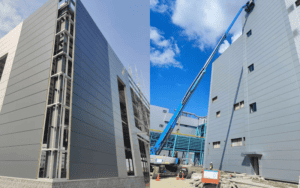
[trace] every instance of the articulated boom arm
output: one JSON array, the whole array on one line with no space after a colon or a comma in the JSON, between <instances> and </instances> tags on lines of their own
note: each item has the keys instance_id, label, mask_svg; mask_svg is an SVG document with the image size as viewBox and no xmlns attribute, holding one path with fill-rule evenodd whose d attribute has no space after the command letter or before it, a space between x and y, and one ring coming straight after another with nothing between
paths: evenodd
<instances>
[{"instance_id":1,"label":"articulated boom arm","mask_svg":"<svg viewBox=\"0 0 300 188\"><path fill-rule=\"evenodd\" d=\"M173 115L168 124L160 136L156 144L150 150L150 154L153 155L159 155L164 146L166 142L170 136L182 111L200 82L202 78L206 71L206 69L212 60L220 46L226 38L231 28L237 19L244 8L247 13L251 12L254 6L254 1L252 0L248 2L247 3L247 4L242 7L225 33L221 39L207 61L206 62L204 66L198 74L197 76L189 88L180 104Z\"/></svg>"}]
</instances>

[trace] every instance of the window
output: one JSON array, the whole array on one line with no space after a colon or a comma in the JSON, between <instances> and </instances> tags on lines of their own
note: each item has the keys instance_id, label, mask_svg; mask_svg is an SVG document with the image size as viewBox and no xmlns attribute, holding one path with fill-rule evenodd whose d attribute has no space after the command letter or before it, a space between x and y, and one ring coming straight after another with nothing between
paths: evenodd
<instances>
[{"instance_id":1,"label":"window","mask_svg":"<svg viewBox=\"0 0 300 188\"><path fill-rule=\"evenodd\" d=\"M253 64L249 66L248 69L248 73L252 72L253 70L254 72L254 64Z\"/></svg>"},{"instance_id":2,"label":"window","mask_svg":"<svg viewBox=\"0 0 300 188\"><path fill-rule=\"evenodd\" d=\"M0 58L0 82L1 80L2 74L3 74L6 61L7 57L7 54L5 55L4 56Z\"/></svg>"},{"instance_id":3,"label":"window","mask_svg":"<svg viewBox=\"0 0 300 188\"><path fill-rule=\"evenodd\" d=\"M131 140L130 131L129 133L128 119L127 104L126 87L124 83L121 80L117 79L118 85L119 95L120 107L120 111L122 124L122 128L124 145L125 159L126 159L127 173L128 176L134 176L134 165L132 153Z\"/></svg>"},{"instance_id":4,"label":"window","mask_svg":"<svg viewBox=\"0 0 300 188\"><path fill-rule=\"evenodd\" d=\"M213 142L213 149L221 148L220 147L220 141L216 142Z\"/></svg>"},{"instance_id":5,"label":"window","mask_svg":"<svg viewBox=\"0 0 300 188\"><path fill-rule=\"evenodd\" d=\"M219 111L217 112L216 113L216 117L220 117L220 111Z\"/></svg>"},{"instance_id":6,"label":"window","mask_svg":"<svg viewBox=\"0 0 300 188\"><path fill-rule=\"evenodd\" d=\"M242 146L242 138L234 138L236 139L231 139L231 147Z\"/></svg>"},{"instance_id":7,"label":"window","mask_svg":"<svg viewBox=\"0 0 300 188\"><path fill-rule=\"evenodd\" d=\"M139 139L138 138L139 144L139 146L141 155L141 159L142 169L144 176L144 180L146 184L150 182L150 178L148 164L147 155L147 151L149 151L149 144L148 144L145 142Z\"/></svg>"},{"instance_id":8,"label":"window","mask_svg":"<svg viewBox=\"0 0 300 188\"><path fill-rule=\"evenodd\" d=\"M164 127L164 125L162 124L160 124L159 127Z\"/></svg>"},{"instance_id":9,"label":"window","mask_svg":"<svg viewBox=\"0 0 300 188\"><path fill-rule=\"evenodd\" d=\"M236 110L240 109L240 107L239 103L235 103L237 104L234 104L234 110Z\"/></svg>"},{"instance_id":10,"label":"window","mask_svg":"<svg viewBox=\"0 0 300 188\"><path fill-rule=\"evenodd\" d=\"M245 137L243 137L243 146L245 146Z\"/></svg>"},{"instance_id":11,"label":"window","mask_svg":"<svg viewBox=\"0 0 300 188\"><path fill-rule=\"evenodd\" d=\"M250 37L252 34L252 30L249 30L247 33L247 37Z\"/></svg>"},{"instance_id":12,"label":"window","mask_svg":"<svg viewBox=\"0 0 300 188\"><path fill-rule=\"evenodd\" d=\"M244 106L244 101L241 101L240 104L240 108L243 108Z\"/></svg>"},{"instance_id":13,"label":"window","mask_svg":"<svg viewBox=\"0 0 300 188\"><path fill-rule=\"evenodd\" d=\"M300 0L298 0L295 2L296 6L296 7L300 6Z\"/></svg>"},{"instance_id":14,"label":"window","mask_svg":"<svg viewBox=\"0 0 300 188\"><path fill-rule=\"evenodd\" d=\"M244 107L244 101L240 101L242 102L239 102L235 104L234 105L234 110L237 110Z\"/></svg>"},{"instance_id":15,"label":"window","mask_svg":"<svg viewBox=\"0 0 300 188\"><path fill-rule=\"evenodd\" d=\"M163 113L167 113L167 110L163 110Z\"/></svg>"},{"instance_id":16,"label":"window","mask_svg":"<svg viewBox=\"0 0 300 188\"><path fill-rule=\"evenodd\" d=\"M251 105L250 103L250 113L253 113L257 111L256 103L252 103Z\"/></svg>"},{"instance_id":17,"label":"window","mask_svg":"<svg viewBox=\"0 0 300 188\"><path fill-rule=\"evenodd\" d=\"M217 100L217 96L213 98L212 101L213 103Z\"/></svg>"}]
</instances>

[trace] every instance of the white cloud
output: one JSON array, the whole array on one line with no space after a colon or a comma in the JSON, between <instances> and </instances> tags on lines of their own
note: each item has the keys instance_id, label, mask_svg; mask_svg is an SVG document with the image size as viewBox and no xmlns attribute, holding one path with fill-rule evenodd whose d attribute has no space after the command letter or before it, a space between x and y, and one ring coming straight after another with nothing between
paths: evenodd
<instances>
[{"instance_id":1,"label":"white cloud","mask_svg":"<svg viewBox=\"0 0 300 188\"><path fill-rule=\"evenodd\" d=\"M231 42L232 40L231 44L232 43L236 41L242 34L242 31L235 33L231 38Z\"/></svg>"},{"instance_id":2,"label":"white cloud","mask_svg":"<svg viewBox=\"0 0 300 188\"><path fill-rule=\"evenodd\" d=\"M217 51L221 54L230 46L229 42L226 40L223 41L225 42L221 44L219 48L219 51Z\"/></svg>"},{"instance_id":3,"label":"white cloud","mask_svg":"<svg viewBox=\"0 0 300 188\"><path fill-rule=\"evenodd\" d=\"M168 10L168 6L166 4L158 2L160 1L158 0L150 0L150 7L152 11L162 13L166 12Z\"/></svg>"},{"instance_id":4,"label":"white cloud","mask_svg":"<svg viewBox=\"0 0 300 188\"><path fill-rule=\"evenodd\" d=\"M183 68L180 62L177 61L175 57L179 55L180 54L180 50L176 42L173 38L169 39L165 39L165 38L158 29L154 27L150 27L150 41L152 42L153 46L151 47L150 54L150 60L152 65L162 67L167 67L171 66L180 68L182 69Z\"/></svg>"},{"instance_id":5,"label":"white cloud","mask_svg":"<svg viewBox=\"0 0 300 188\"><path fill-rule=\"evenodd\" d=\"M22 23L22 16L20 15L19 14L15 7L12 6L11 4L12 4L10 0L2 0L4 1L0 2L0 30L4 32L8 32L18 25L21 21Z\"/></svg>"},{"instance_id":6,"label":"white cloud","mask_svg":"<svg viewBox=\"0 0 300 188\"><path fill-rule=\"evenodd\" d=\"M6 34L13 29L19 24L26 18L36 10L43 4L47 1L45 0L29 0L31 1L25 0L3 0L1 1L0 2L0 38L1 38Z\"/></svg>"},{"instance_id":7,"label":"white cloud","mask_svg":"<svg viewBox=\"0 0 300 188\"><path fill-rule=\"evenodd\" d=\"M189 40L194 40L197 46L203 51L207 48L214 48L217 43L219 38L223 35L238 12L241 7L248 1L246 0L234 0L230 1L218 0L176 0L176 1L172 17L172 21L175 25L179 26L184 29L183 34L187 36ZM232 28L230 33L234 35L241 32L242 28L242 22L241 15Z\"/></svg>"}]
</instances>

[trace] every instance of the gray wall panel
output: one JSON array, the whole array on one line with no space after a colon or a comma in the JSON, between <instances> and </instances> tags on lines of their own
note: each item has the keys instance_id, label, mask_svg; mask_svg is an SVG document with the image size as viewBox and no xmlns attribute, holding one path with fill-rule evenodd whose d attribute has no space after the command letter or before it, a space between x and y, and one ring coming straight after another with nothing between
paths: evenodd
<instances>
[{"instance_id":1,"label":"gray wall panel","mask_svg":"<svg viewBox=\"0 0 300 188\"><path fill-rule=\"evenodd\" d=\"M48 72L50 67L49 63L50 59L49 60L36 66L33 68L27 70L13 77L10 77L10 81L8 87L9 87L27 79L36 75L41 74L45 75L45 73L44 72L48 70Z\"/></svg>"},{"instance_id":2,"label":"gray wall panel","mask_svg":"<svg viewBox=\"0 0 300 188\"><path fill-rule=\"evenodd\" d=\"M13 146L17 146L24 145L22 146L26 149L28 145L33 145L33 144L37 145L40 144L36 141L39 140L40 142L42 131L42 129L35 129L31 130L22 132L17 132L10 134L1 135L0 140L0 147L12 147L11 153L9 154L14 155L16 155L19 153L21 156L22 154L18 152L16 152L17 148L13 149ZM37 156L35 155L30 155L32 161L32 157L33 158L37 159ZM35 150L36 151L39 151L39 148ZM34 153L36 154L38 152ZM9 155L8 154L4 154L7 155Z\"/></svg>"},{"instance_id":3,"label":"gray wall panel","mask_svg":"<svg viewBox=\"0 0 300 188\"><path fill-rule=\"evenodd\" d=\"M39 152L39 148L40 144L31 144L33 145L28 145L26 148L22 146L8 147L0 147L0 153L2 154L1 157L2 161L22 161L27 160L32 161L36 161L36 157L31 154ZM21 155L11 155L11 153L14 153L16 149L21 150L19 151L23 154Z\"/></svg>"},{"instance_id":4,"label":"gray wall panel","mask_svg":"<svg viewBox=\"0 0 300 188\"><path fill-rule=\"evenodd\" d=\"M40 72L36 74L30 75L28 75L28 77L15 83L10 84L10 82L8 83L7 94L10 94L23 89L48 78L49 78L49 70L45 69L45 70ZM43 89L47 89L47 84L46 86L45 85ZM49 62L50 64L50 61Z\"/></svg>"},{"instance_id":5,"label":"gray wall panel","mask_svg":"<svg viewBox=\"0 0 300 188\"><path fill-rule=\"evenodd\" d=\"M71 130L70 167L70 179L85 179L94 178L117 177L118 175L115 139L110 84L110 77L108 57L107 42L101 32L93 21L81 2L78 0L76 10L75 46L74 72L73 85L73 96Z\"/></svg>"},{"instance_id":6,"label":"gray wall panel","mask_svg":"<svg viewBox=\"0 0 300 188\"><path fill-rule=\"evenodd\" d=\"M7 123L5 123L0 125L0 130L1 134L0 135L5 134L9 134L26 131L35 129L39 129L41 127L40 122L43 121L44 116L42 113L41 115L34 117L32 117L15 121Z\"/></svg>"},{"instance_id":7,"label":"gray wall panel","mask_svg":"<svg viewBox=\"0 0 300 188\"><path fill-rule=\"evenodd\" d=\"M7 176L25 178L36 178L40 147L46 98L46 91L48 86L49 70L51 62L50 58L52 53L57 10L58 2L53 0L49 0L45 5L40 8L37 12L30 16L24 21L19 42L14 60L6 94L3 107L0 116L0 124L1 134L0 138L1 146L10 147L4 152L0 152L0 176ZM11 156L11 160L8 160L9 156Z\"/></svg>"},{"instance_id":8,"label":"gray wall panel","mask_svg":"<svg viewBox=\"0 0 300 188\"><path fill-rule=\"evenodd\" d=\"M1 175L6 176L16 177L29 178L33 178L32 174L36 174L36 172L38 163L37 159L36 161L25 160L27 161L22 160L20 161L0 161L1 171L5 172L6 173L1 173Z\"/></svg>"},{"instance_id":9,"label":"gray wall panel","mask_svg":"<svg viewBox=\"0 0 300 188\"><path fill-rule=\"evenodd\" d=\"M205 167L208 167L210 162L214 162L214 167L219 168L223 160L222 170L254 174L253 168L250 163L249 158L241 155L242 152L254 152L261 153L262 157L259 161L260 174L266 178L281 180L286 181L298 182L297 172L300 168L300 163L298 163L296 157L300 150L299 146L300 116L300 107L299 78L296 72L299 60L295 54L295 44L289 22L284 1L277 0L275 1L267 0L269 1L256 1L256 5L253 11L249 16L245 26L245 33L227 49L213 64L208 121L208 125L205 152ZM238 100L245 100L244 108L232 112L233 99L235 95L237 81L240 79L238 68L245 70L242 75L240 88L238 92ZM239 138L246 137L246 146L234 147L230 146L232 138ZM249 114L249 104L254 102L257 104L257 112ZM212 142L216 141L221 141L221 149L212 149ZM224 158L222 156L228 130L229 128L229 136L225 153ZM248 66L254 63L254 71L248 74ZM215 112L221 109L221 118L215 118ZM249 38L244 34L252 28L252 34ZM211 102L211 98L218 95L218 100L214 103ZM229 73L232 76L228 78Z\"/></svg>"},{"instance_id":10,"label":"gray wall panel","mask_svg":"<svg viewBox=\"0 0 300 188\"><path fill-rule=\"evenodd\" d=\"M6 104L2 105L5 107L2 112L2 114L7 114L5 113L11 112L16 110L25 108L42 102L45 100L47 94L47 90L45 90L41 92L38 92L30 96L24 98L20 100L17 100L13 102Z\"/></svg>"}]
</instances>

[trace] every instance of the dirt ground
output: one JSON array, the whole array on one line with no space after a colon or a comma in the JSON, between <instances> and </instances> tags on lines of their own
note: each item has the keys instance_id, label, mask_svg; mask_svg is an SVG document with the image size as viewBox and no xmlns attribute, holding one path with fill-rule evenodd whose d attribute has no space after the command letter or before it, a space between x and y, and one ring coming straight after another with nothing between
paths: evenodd
<instances>
[{"instance_id":1,"label":"dirt ground","mask_svg":"<svg viewBox=\"0 0 300 188\"><path fill-rule=\"evenodd\" d=\"M182 180L176 180L176 177L160 178L160 181L153 180L151 176L150 187L153 188L191 188L194 186L189 183L192 180L186 180L188 179Z\"/></svg>"},{"instance_id":2,"label":"dirt ground","mask_svg":"<svg viewBox=\"0 0 300 188\"><path fill-rule=\"evenodd\" d=\"M190 182L194 180L188 179L181 180L176 180L176 177L167 177L160 178L160 181L157 181L151 178L153 177L151 175L150 186L152 188L190 188L194 187ZM264 180L255 179L251 180L256 183L261 183L267 185L272 186L276 188L298 188L298 185L296 184L280 182L268 180ZM204 168L198 167L192 167L191 171L193 171L197 173L201 173L203 169ZM249 188L254 186L251 186L244 185L238 187L245 188ZM227 175L232 174L221 171L221 176L223 175Z\"/></svg>"}]
</instances>

